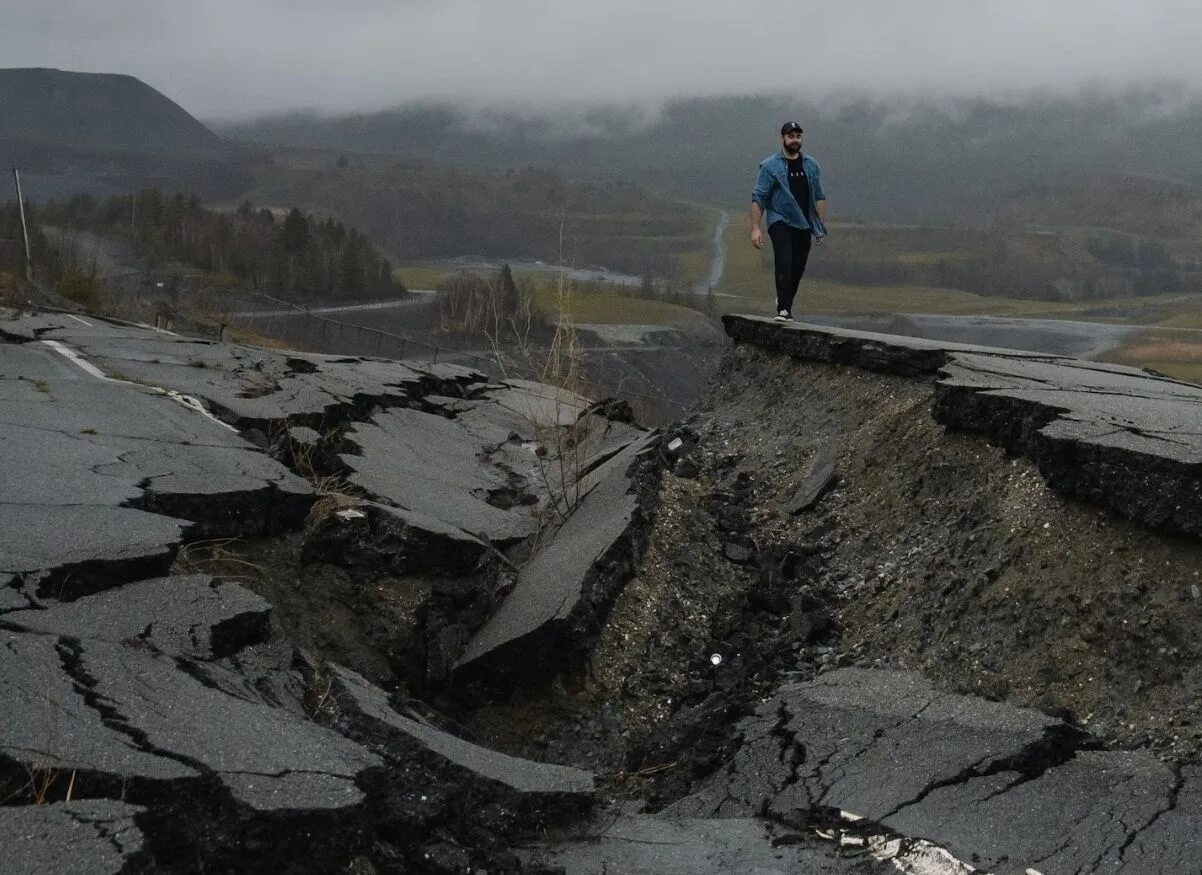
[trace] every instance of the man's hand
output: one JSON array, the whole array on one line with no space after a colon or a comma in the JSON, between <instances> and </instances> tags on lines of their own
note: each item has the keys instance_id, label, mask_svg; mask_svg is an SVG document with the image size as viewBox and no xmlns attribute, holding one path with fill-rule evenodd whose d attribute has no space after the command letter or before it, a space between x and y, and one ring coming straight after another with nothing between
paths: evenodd
<instances>
[{"instance_id":1,"label":"man's hand","mask_svg":"<svg viewBox=\"0 0 1202 875\"><path fill-rule=\"evenodd\" d=\"M762 230L757 226L752 230L751 239L752 245L757 249L762 249L764 244Z\"/></svg>"},{"instance_id":2,"label":"man's hand","mask_svg":"<svg viewBox=\"0 0 1202 875\"><path fill-rule=\"evenodd\" d=\"M816 236L814 241L815 245L819 246L823 245L826 238L824 234L823 236Z\"/></svg>"}]
</instances>

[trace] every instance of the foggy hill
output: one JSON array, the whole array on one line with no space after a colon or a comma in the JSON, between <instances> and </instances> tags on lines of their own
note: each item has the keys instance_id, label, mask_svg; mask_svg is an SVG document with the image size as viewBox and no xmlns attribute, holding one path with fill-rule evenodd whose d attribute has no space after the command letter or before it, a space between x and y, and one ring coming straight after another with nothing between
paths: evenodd
<instances>
[{"instance_id":1,"label":"foggy hill","mask_svg":"<svg viewBox=\"0 0 1202 875\"><path fill-rule=\"evenodd\" d=\"M1085 93L1070 97L1031 96L1021 101L976 99L889 101L841 98L804 101L773 95L686 99L668 103L657 115L618 106L543 112L462 111L450 105L411 105L369 115L326 118L297 114L228 126L222 132L235 139L317 147L405 153L438 161L457 162L483 154L489 164L522 166L540 163L626 179L672 194L727 205L747 201L757 161L777 147L776 131L783 120L797 117L807 128L807 147L822 163L842 217L882 222L953 222L983 224L1012 212L1013 200L1028 197L1033 187L1096 182L1100 175L1144 176L1184 183L1202 182L1194 157L1202 146L1202 103L1181 90L1167 87L1114 93Z\"/></svg>"},{"instance_id":2,"label":"foggy hill","mask_svg":"<svg viewBox=\"0 0 1202 875\"><path fill-rule=\"evenodd\" d=\"M223 141L185 110L152 87L131 76L69 72L51 69L30 68L0 70L0 108L4 121L0 138L63 147L124 151L165 156L215 156L227 151Z\"/></svg>"},{"instance_id":3,"label":"foggy hill","mask_svg":"<svg viewBox=\"0 0 1202 875\"><path fill-rule=\"evenodd\" d=\"M99 196L122 194L141 188L156 187L194 192L206 198L230 197L247 186L253 157L241 154L170 99L140 80L126 75L78 73L49 69L0 69L0 163L21 168L25 195L36 201L68 197L84 191Z\"/></svg>"}]
</instances>

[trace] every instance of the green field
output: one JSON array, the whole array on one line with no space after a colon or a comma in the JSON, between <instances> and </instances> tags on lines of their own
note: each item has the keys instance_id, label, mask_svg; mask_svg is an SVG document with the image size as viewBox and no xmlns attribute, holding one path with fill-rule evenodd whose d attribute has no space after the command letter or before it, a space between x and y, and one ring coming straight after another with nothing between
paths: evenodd
<instances>
[{"instance_id":1,"label":"green field","mask_svg":"<svg viewBox=\"0 0 1202 875\"><path fill-rule=\"evenodd\" d=\"M864 314L917 312L937 314L970 315L984 314L1003 315L1024 315L1059 311L1062 305L1046 302L988 297L950 288L910 285L863 285L820 280L804 279L794 309L811 312ZM728 257L725 276L718 289L722 296L720 306L727 311L771 312L775 299L772 272L770 243L765 239L765 249L759 252L751 246L746 222L735 221L727 232ZM816 246L811 259L820 259L825 249ZM911 257L920 257L926 253L911 253Z\"/></svg>"},{"instance_id":2,"label":"green field","mask_svg":"<svg viewBox=\"0 0 1202 875\"><path fill-rule=\"evenodd\" d=\"M435 289L443 282L454 274L445 267L429 265L402 265L394 268L392 275L409 289Z\"/></svg>"},{"instance_id":3,"label":"green field","mask_svg":"<svg viewBox=\"0 0 1202 875\"><path fill-rule=\"evenodd\" d=\"M1158 313L1150 324L1181 328L1202 327L1202 296L1166 295L1103 300L1057 301L1011 298L976 294L959 289L927 285L857 284L807 278L802 283L795 308L799 311L842 314L920 313L950 315L990 315L1082 319L1089 321L1126 322L1149 322L1148 312ZM758 251L751 246L746 223L736 221L727 232L728 256L726 273L718 291L728 296L721 299L723 310L760 312L773 309L774 297L770 244L766 240L764 250ZM913 250L897 252L895 256L904 263L923 263L950 253ZM834 224L828 248L839 246L838 226ZM828 249L815 247L811 263L819 261ZM1091 317L1087 311L1112 311L1113 315Z\"/></svg>"},{"instance_id":4,"label":"green field","mask_svg":"<svg viewBox=\"0 0 1202 875\"><path fill-rule=\"evenodd\" d=\"M1108 352L1104 358L1108 361L1152 369L1175 378L1202 384L1202 332L1192 331L1154 329L1137 334L1121 346Z\"/></svg>"}]
</instances>

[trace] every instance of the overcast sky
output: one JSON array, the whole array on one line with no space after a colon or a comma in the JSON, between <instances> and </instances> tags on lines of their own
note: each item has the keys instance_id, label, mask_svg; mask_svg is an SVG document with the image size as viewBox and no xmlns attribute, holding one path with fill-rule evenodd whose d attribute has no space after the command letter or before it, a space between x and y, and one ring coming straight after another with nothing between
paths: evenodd
<instances>
[{"instance_id":1,"label":"overcast sky","mask_svg":"<svg viewBox=\"0 0 1202 875\"><path fill-rule=\"evenodd\" d=\"M792 91L802 96L859 90L952 94L1074 88L1087 83L1117 84L1172 78L1202 88L1202 2L1191 0L793 0L300 0L0 0L0 64L131 74L143 79L204 119L232 118L304 107L330 111L375 109L419 98L525 102L604 99L643 101L669 96L758 91Z\"/></svg>"}]
</instances>

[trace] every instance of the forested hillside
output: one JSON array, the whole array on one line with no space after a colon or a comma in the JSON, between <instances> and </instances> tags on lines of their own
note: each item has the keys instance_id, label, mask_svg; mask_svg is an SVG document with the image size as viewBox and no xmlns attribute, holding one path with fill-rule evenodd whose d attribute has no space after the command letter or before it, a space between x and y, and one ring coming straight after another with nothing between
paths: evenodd
<instances>
[{"instance_id":1,"label":"forested hillside","mask_svg":"<svg viewBox=\"0 0 1202 875\"><path fill-rule=\"evenodd\" d=\"M530 167L495 169L490 152L452 166L380 156L277 149L256 174L256 184L244 195L257 203L292 204L338 216L360 228L395 259L414 259L478 255L506 259L536 259L582 266L598 265L622 272L672 277L683 255L708 251L716 212L650 193L628 181L579 181L557 171Z\"/></svg>"},{"instance_id":2,"label":"forested hillside","mask_svg":"<svg viewBox=\"0 0 1202 875\"><path fill-rule=\"evenodd\" d=\"M85 194L63 202L52 201L32 210L31 222L122 237L129 240L150 269L168 263L183 263L262 291L292 295L336 295L394 288L390 266L361 232L328 218L319 218L295 208L280 216L245 202L232 214L204 208L195 196L167 195L157 190L146 190L130 196L98 200ZM35 263L57 280L72 273L88 274L86 260L51 244L38 232L35 239ZM0 210L0 239L12 231L16 220L15 204Z\"/></svg>"}]
</instances>

